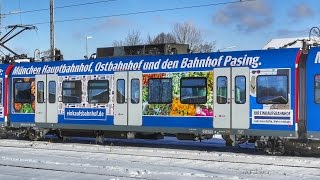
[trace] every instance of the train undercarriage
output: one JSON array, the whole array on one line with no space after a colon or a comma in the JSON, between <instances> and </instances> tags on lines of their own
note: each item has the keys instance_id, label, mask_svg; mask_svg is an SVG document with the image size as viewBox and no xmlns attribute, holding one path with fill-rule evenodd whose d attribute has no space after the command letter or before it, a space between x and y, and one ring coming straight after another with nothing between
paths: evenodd
<instances>
[{"instance_id":1,"label":"train undercarriage","mask_svg":"<svg viewBox=\"0 0 320 180\"><path fill-rule=\"evenodd\" d=\"M179 140L188 140L199 141L211 139L213 135L193 134L186 134L180 133L176 134L154 133L132 132L118 131L85 130L54 129L46 129L34 127L22 128L16 128L0 127L0 139L11 138L27 139L33 141L44 140L47 135L53 135L64 142L69 140L73 137L84 137L95 138L96 144L104 144L106 138L123 139L148 139L155 140L162 139L166 136L175 136ZM265 154L274 155L283 155L306 156L320 156L320 141L316 140L308 139L286 138L267 136L253 136L235 135L223 134L222 137L225 141L227 146L240 147L241 144L246 143L253 144L256 150Z\"/></svg>"}]
</instances>

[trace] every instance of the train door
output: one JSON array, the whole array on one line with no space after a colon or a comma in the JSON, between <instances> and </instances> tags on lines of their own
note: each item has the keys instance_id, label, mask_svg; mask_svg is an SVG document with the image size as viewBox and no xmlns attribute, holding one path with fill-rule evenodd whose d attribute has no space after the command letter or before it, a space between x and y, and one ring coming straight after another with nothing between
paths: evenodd
<instances>
[{"instance_id":1,"label":"train door","mask_svg":"<svg viewBox=\"0 0 320 180\"><path fill-rule=\"evenodd\" d=\"M248 84L249 76L249 67L238 67L236 68L218 68L214 69L214 127L217 128L245 129L248 129L250 124L249 119L250 112L249 101L249 82Z\"/></svg>"},{"instance_id":2,"label":"train door","mask_svg":"<svg viewBox=\"0 0 320 180\"><path fill-rule=\"evenodd\" d=\"M46 75L36 75L35 77L36 87L36 91L35 96L36 94L35 109L35 122L38 123L57 123L58 121L58 106L57 87L58 75L54 74L50 74Z\"/></svg>"},{"instance_id":3,"label":"train door","mask_svg":"<svg viewBox=\"0 0 320 180\"><path fill-rule=\"evenodd\" d=\"M114 105L114 125L121 125L142 126L142 71L131 71L129 72L115 72L114 77L115 87L114 85L115 91L114 89L115 94Z\"/></svg>"}]
</instances>

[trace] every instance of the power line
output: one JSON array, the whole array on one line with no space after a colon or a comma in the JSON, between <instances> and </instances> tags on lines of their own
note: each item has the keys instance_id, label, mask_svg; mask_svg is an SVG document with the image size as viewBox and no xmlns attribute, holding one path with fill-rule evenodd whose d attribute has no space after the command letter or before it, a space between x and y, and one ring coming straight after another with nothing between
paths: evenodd
<instances>
[{"instance_id":1,"label":"power line","mask_svg":"<svg viewBox=\"0 0 320 180\"><path fill-rule=\"evenodd\" d=\"M114 2L119 0L102 0L100 1L91 2L85 3L75 4L62 6L58 6L53 9L59 9L75 7L89 5L103 3ZM50 10L50 8L41 8L43 9L38 9L22 11L12 13L2 14L5 15L9 15L20 14L31 13L35 12L46 11Z\"/></svg>"},{"instance_id":2,"label":"power line","mask_svg":"<svg viewBox=\"0 0 320 180\"><path fill-rule=\"evenodd\" d=\"M188 6L171 8L161 9L153 10L141 11L125 13L110 15L99 16L89 17L78 18L61 20L56 20L55 23L69 22L76 21L89 20L93 19L97 19L106 18L123 16L134 15L151 13L168 11L172 11L179 10L195 8L207 7L214 6L231 4L247 2L252 1L257 1L255 0L235 0L237 1L232 1L219 3L215 3L199 5ZM34 25L38 25L47 24L51 22L39 22L37 23L31 23Z\"/></svg>"}]
</instances>

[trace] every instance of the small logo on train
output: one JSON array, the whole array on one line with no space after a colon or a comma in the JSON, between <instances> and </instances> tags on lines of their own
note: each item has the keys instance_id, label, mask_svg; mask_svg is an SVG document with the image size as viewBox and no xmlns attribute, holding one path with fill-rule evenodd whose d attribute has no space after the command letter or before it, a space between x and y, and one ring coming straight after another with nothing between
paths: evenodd
<instances>
[{"instance_id":1,"label":"small logo on train","mask_svg":"<svg viewBox=\"0 0 320 180\"><path fill-rule=\"evenodd\" d=\"M316 63L320 64L320 51L318 52L317 53L315 59L315 63Z\"/></svg>"}]
</instances>

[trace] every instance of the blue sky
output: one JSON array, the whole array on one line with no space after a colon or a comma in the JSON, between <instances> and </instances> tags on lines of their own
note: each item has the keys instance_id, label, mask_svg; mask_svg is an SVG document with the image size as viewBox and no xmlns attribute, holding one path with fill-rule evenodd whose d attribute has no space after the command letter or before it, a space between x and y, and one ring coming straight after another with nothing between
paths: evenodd
<instances>
[{"instance_id":1,"label":"blue sky","mask_svg":"<svg viewBox=\"0 0 320 180\"><path fill-rule=\"evenodd\" d=\"M93 53L97 47L103 47L112 46L113 40L123 40L130 30L139 30L144 39L150 34L152 36L162 32L170 32L174 24L187 22L193 24L201 30L205 41L216 41L216 49L219 49L232 46L236 46L233 50L261 49L271 38L300 37L308 36L309 29L314 26L320 26L320 14L317 8L320 4L319 0L258 0L254 1L196 8L143 14L94 19L89 20L55 23L56 47L62 50L65 59L77 59L82 58L85 54L85 42L86 36L91 36L94 38L88 40L89 53ZM68 8L55 9L55 21L79 18L114 15L126 13L188 6L217 3L232 2L236 0L163 0L159 1L155 0L116 0L114 1ZM49 24L37 24L38 31L28 31L18 36L7 45L19 53L26 53L32 57L35 49L45 50L49 49L50 44L49 31ZM0 0L2 3L1 13L5 14L15 11L24 11L49 8L49 0ZM17 24L32 24L36 23L49 22L49 10L36 12L6 15L2 20L2 26ZM55 6L58 7L90 2L96 2L100 0L55 0ZM7 29L2 28L2 32L5 33Z\"/></svg>"}]
</instances>

